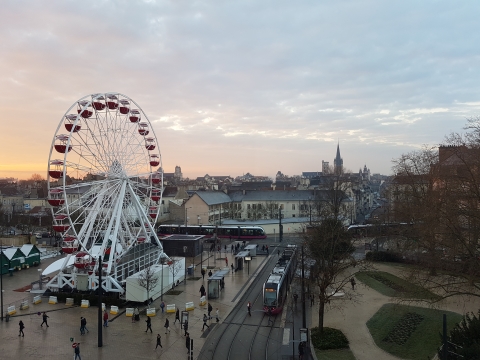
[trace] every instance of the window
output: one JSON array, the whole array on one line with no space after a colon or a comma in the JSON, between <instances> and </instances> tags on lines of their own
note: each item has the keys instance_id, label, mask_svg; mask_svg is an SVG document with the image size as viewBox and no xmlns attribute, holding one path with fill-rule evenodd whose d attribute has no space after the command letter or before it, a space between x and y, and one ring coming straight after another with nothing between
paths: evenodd
<instances>
[{"instance_id":1,"label":"window","mask_svg":"<svg viewBox=\"0 0 480 360\"><path fill-rule=\"evenodd\" d=\"M295 210L295 204L292 204L292 210Z\"/></svg>"},{"instance_id":2,"label":"window","mask_svg":"<svg viewBox=\"0 0 480 360\"><path fill-rule=\"evenodd\" d=\"M250 210L251 209L251 205L249 204L247 204L247 210Z\"/></svg>"}]
</instances>

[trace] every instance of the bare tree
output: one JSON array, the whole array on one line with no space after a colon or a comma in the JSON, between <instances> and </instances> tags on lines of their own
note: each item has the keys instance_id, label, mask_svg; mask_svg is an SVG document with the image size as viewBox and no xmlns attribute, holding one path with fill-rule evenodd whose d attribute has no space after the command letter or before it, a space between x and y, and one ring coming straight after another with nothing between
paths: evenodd
<instances>
[{"instance_id":1,"label":"bare tree","mask_svg":"<svg viewBox=\"0 0 480 360\"><path fill-rule=\"evenodd\" d=\"M150 297L150 291L156 287L160 279L158 277L155 273L154 268L151 267L153 266L149 266L139 273L138 282L139 286L143 288L147 291L147 301L149 301Z\"/></svg>"},{"instance_id":2,"label":"bare tree","mask_svg":"<svg viewBox=\"0 0 480 360\"><path fill-rule=\"evenodd\" d=\"M359 295L348 287L352 278L351 269L367 269L367 263L363 261L357 262L353 256L355 248L355 240L352 234L348 233L343 223L345 215L348 210L345 206L347 197L342 189L345 183L340 173L332 176L329 190L320 192L322 195L317 198L318 211L321 215L312 225L307 233L303 235L304 242L308 250L308 256L316 262L317 273L313 277L319 297L319 311L318 315L320 332L323 332L325 306L342 292L349 301L356 301Z\"/></svg>"},{"instance_id":3,"label":"bare tree","mask_svg":"<svg viewBox=\"0 0 480 360\"><path fill-rule=\"evenodd\" d=\"M178 273L181 269L181 264L180 260L174 258L170 258L171 262L169 265L169 270L172 275L173 279L173 288L175 285L175 278Z\"/></svg>"},{"instance_id":4,"label":"bare tree","mask_svg":"<svg viewBox=\"0 0 480 360\"><path fill-rule=\"evenodd\" d=\"M480 275L480 245L478 240L480 236L480 118L470 119L467 126L468 133L464 135L454 133L447 136L440 148L426 147L419 151L403 155L394 161L394 168L396 175L393 185L394 214L397 219L410 222L412 231L405 245L404 251L415 252L422 268L428 267L429 271L420 271L416 269L407 274L408 279L440 295L435 301L457 295L471 295L480 296L480 285L477 280Z\"/></svg>"}]
</instances>

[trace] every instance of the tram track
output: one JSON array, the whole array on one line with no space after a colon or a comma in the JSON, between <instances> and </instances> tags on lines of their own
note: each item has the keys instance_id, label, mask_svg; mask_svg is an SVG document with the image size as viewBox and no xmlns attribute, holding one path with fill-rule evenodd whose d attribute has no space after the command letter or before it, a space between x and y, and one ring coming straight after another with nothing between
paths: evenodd
<instances>
[{"instance_id":1,"label":"tram track","mask_svg":"<svg viewBox=\"0 0 480 360\"><path fill-rule=\"evenodd\" d=\"M222 360L226 359L230 360L257 359L268 355L269 340L276 320L273 317L273 323L265 325L267 317L263 311L262 288L264 282L270 273L276 261L275 257L271 257L263 268L242 296L237 304L224 321L217 327L213 331L209 336L198 357L199 360L213 359L214 360ZM252 315L249 317L246 307L247 300L252 302ZM262 351L262 355L258 356L260 351Z\"/></svg>"}]
</instances>

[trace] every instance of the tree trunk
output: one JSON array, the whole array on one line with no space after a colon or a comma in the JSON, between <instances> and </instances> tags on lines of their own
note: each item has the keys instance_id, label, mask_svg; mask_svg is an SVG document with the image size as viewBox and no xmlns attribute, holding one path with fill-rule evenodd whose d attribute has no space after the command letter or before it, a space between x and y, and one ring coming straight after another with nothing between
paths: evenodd
<instances>
[{"instance_id":1,"label":"tree trunk","mask_svg":"<svg viewBox=\"0 0 480 360\"><path fill-rule=\"evenodd\" d=\"M322 333L323 335L324 319L324 314L325 302L323 298L321 296L319 304L318 321L319 319L318 327L321 335Z\"/></svg>"}]
</instances>

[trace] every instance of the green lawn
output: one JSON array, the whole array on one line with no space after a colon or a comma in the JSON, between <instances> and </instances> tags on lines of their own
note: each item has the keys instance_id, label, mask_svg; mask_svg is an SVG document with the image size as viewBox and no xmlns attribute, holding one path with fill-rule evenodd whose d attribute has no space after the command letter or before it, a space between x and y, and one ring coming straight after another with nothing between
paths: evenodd
<instances>
[{"instance_id":1,"label":"green lawn","mask_svg":"<svg viewBox=\"0 0 480 360\"><path fill-rule=\"evenodd\" d=\"M352 352L348 349L325 350L316 350L315 348L315 354L316 352L317 359L326 360L355 360L355 358Z\"/></svg>"},{"instance_id":2,"label":"green lawn","mask_svg":"<svg viewBox=\"0 0 480 360\"><path fill-rule=\"evenodd\" d=\"M367 326L376 344L385 351L401 358L406 358L414 360L423 360L430 356L434 355L441 342L440 334L442 330L443 313L447 314L447 324L449 332L462 318L462 315L451 312L442 311L433 309L394 304L386 304L367 322ZM401 321L407 314L412 315L417 319L422 318L416 327ZM402 345L386 340L392 338L392 334L399 334L405 337L406 341Z\"/></svg>"},{"instance_id":3,"label":"green lawn","mask_svg":"<svg viewBox=\"0 0 480 360\"><path fill-rule=\"evenodd\" d=\"M362 282L385 296L409 298L414 299L436 299L438 296L420 287L387 272L377 271L366 271L364 272L359 272L355 274L356 278Z\"/></svg>"}]
</instances>

